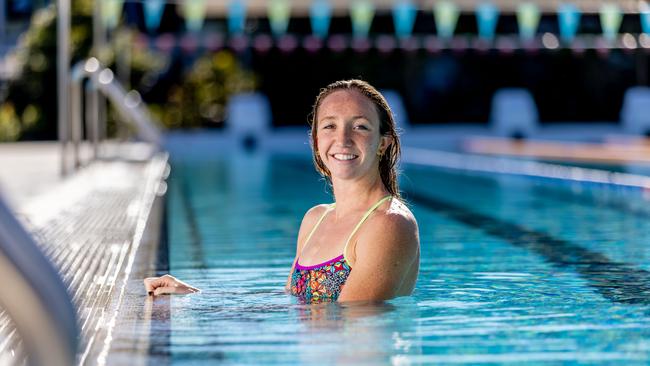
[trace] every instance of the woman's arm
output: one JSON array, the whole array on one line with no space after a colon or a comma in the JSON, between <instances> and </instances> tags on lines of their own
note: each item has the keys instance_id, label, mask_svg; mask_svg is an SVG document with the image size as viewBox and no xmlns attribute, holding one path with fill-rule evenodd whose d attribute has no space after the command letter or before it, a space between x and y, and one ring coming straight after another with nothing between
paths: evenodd
<instances>
[{"instance_id":1,"label":"woman's arm","mask_svg":"<svg viewBox=\"0 0 650 366\"><path fill-rule=\"evenodd\" d=\"M309 233L313 228L316 223L320 217L327 208L327 205L323 204L312 207L310 210L309 209L303 218L300 227L297 239L296 248L296 252L291 269L288 276L285 286L285 290L288 292L290 291L291 279L295 266L306 240Z\"/></svg>"},{"instance_id":2,"label":"woman's arm","mask_svg":"<svg viewBox=\"0 0 650 366\"><path fill-rule=\"evenodd\" d=\"M394 212L375 216L365 224L368 225L356 241L356 245L353 249L355 254L355 261L349 276L337 301L373 301L390 299L403 294L399 291L419 258L419 241L417 224L410 212L407 214Z\"/></svg>"}]
</instances>

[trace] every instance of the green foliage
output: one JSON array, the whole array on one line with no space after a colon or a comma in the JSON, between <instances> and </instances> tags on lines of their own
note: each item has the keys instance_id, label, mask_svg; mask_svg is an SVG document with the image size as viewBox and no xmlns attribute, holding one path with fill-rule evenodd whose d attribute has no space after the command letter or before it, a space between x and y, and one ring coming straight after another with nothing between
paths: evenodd
<instances>
[{"instance_id":1,"label":"green foliage","mask_svg":"<svg viewBox=\"0 0 650 366\"><path fill-rule=\"evenodd\" d=\"M122 26L111 32L109 43L104 49L92 50L92 0L74 0L72 4L71 30L72 64L88 57L92 53L105 65L111 67L120 81L141 91L155 117L167 127L181 127L218 126L224 120L224 107L229 95L238 92L254 90L256 79L239 65L231 53L224 51L202 56L186 71L179 72L179 75L164 75L173 81L158 85L161 74L169 71L169 64L174 62L170 55L155 51L146 45L146 40L142 41L137 30ZM7 98L0 102L0 140L33 139L57 139L56 8L53 4L35 12L28 30L22 35L14 55L18 63L19 76L8 84ZM117 115L109 109L109 134L116 130L112 122Z\"/></svg>"},{"instance_id":2,"label":"green foliage","mask_svg":"<svg viewBox=\"0 0 650 366\"><path fill-rule=\"evenodd\" d=\"M171 87L168 96L168 103L161 105L151 105L152 112L166 126L172 128L215 127L221 125L225 118L225 107L228 97L236 93L254 91L256 82L254 76L239 65L233 55L227 51L220 51L213 54L207 54L197 60L183 78L182 82Z\"/></svg>"}]
</instances>

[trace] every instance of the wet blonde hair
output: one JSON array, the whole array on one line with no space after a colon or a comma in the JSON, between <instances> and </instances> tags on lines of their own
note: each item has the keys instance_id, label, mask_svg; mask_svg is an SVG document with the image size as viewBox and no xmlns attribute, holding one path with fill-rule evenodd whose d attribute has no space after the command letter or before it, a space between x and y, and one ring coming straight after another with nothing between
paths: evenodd
<instances>
[{"instance_id":1,"label":"wet blonde hair","mask_svg":"<svg viewBox=\"0 0 650 366\"><path fill-rule=\"evenodd\" d=\"M327 181L331 186L331 174L323 162L319 155L317 145L317 137L318 111L324 99L335 91L344 90L354 90L362 94L372 102L376 110L379 117L380 126L379 131L381 136L388 136L392 138L392 142L382 154L379 161L379 170L380 176L384 185L391 195L399 198L400 194L397 179L397 169L396 165L399 159L401 152L400 143L392 112L387 102L381 93L367 82L361 80L354 79L337 81L328 85L321 90L315 101L310 114L311 134L310 133L314 165L316 169Z\"/></svg>"}]
</instances>

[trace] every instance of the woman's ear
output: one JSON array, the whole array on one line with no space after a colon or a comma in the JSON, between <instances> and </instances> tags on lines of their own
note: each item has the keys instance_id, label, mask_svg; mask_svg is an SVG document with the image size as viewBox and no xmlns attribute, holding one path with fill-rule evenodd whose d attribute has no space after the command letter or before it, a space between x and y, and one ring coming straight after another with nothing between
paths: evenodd
<instances>
[{"instance_id":1,"label":"woman's ear","mask_svg":"<svg viewBox=\"0 0 650 366\"><path fill-rule=\"evenodd\" d=\"M381 152L382 150L382 154L385 153L392 143L393 141L393 137L389 135L383 135L382 137L381 135L380 148Z\"/></svg>"}]
</instances>

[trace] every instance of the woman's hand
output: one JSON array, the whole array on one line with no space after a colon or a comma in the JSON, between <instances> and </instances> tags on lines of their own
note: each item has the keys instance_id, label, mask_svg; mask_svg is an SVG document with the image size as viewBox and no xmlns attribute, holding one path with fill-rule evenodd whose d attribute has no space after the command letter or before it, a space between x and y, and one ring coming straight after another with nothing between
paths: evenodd
<instances>
[{"instance_id":1,"label":"woman's hand","mask_svg":"<svg viewBox=\"0 0 650 366\"><path fill-rule=\"evenodd\" d=\"M168 274L158 277L150 277L144 279L144 285L148 295L152 295L155 296L165 294L186 294L200 292L200 290L188 284L183 282Z\"/></svg>"}]
</instances>

